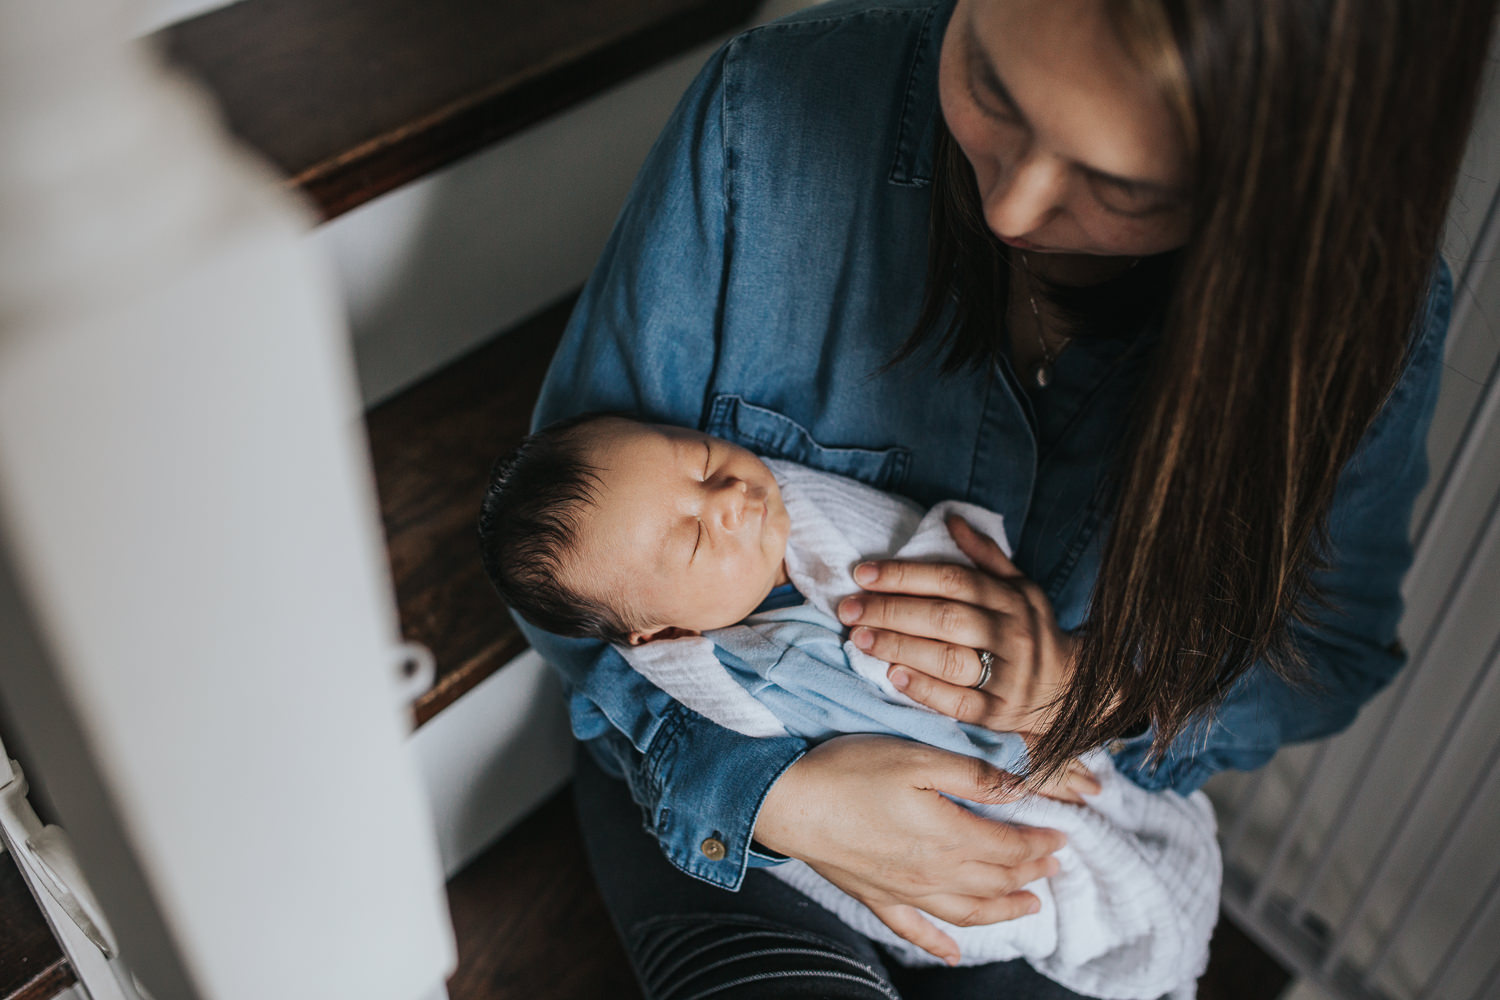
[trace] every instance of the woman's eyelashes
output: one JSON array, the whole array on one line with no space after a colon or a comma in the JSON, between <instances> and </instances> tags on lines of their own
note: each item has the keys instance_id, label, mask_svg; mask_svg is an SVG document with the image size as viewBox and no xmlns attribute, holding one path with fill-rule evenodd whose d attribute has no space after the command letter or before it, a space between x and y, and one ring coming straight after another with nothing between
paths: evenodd
<instances>
[{"instance_id":1,"label":"woman's eyelashes","mask_svg":"<svg viewBox=\"0 0 1500 1000\"><path fill-rule=\"evenodd\" d=\"M1153 187L1144 187L1120 178L1114 178L1074 165L1072 169L1082 172L1087 180L1090 200L1108 213L1125 218L1145 218L1180 208L1184 202L1181 197L1164 195ZM970 49L970 67L965 75L965 85L971 103L993 126L1030 133L1030 125L997 81L983 87L980 82L991 80L990 74L978 63L978 56ZM1008 96L1003 100L990 96L989 90L997 88Z\"/></svg>"},{"instance_id":2,"label":"woman's eyelashes","mask_svg":"<svg viewBox=\"0 0 1500 1000\"><path fill-rule=\"evenodd\" d=\"M1120 179L1088 174L1090 189L1095 201L1108 211L1118 215L1133 218L1147 217L1180 207L1181 199L1150 188L1145 188Z\"/></svg>"},{"instance_id":3,"label":"woman's eyelashes","mask_svg":"<svg viewBox=\"0 0 1500 1000\"><path fill-rule=\"evenodd\" d=\"M1013 109L1002 104L992 102L991 98L981 94L980 89L976 83L976 74L972 69L966 76L966 85L970 101L979 112L994 123L1022 129L1027 127L1025 120L1019 118Z\"/></svg>"}]
</instances>

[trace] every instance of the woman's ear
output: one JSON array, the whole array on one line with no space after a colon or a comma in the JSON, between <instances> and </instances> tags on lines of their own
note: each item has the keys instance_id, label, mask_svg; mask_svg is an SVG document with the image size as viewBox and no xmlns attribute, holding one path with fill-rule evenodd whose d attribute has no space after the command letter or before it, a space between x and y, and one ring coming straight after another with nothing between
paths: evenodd
<instances>
[{"instance_id":1,"label":"woman's ear","mask_svg":"<svg viewBox=\"0 0 1500 1000\"><path fill-rule=\"evenodd\" d=\"M701 635L699 631L671 626L666 626L650 632L638 631L632 631L628 637L628 641L631 646L637 646L654 641L689 637Z\"/></svg>"}]
</instances>

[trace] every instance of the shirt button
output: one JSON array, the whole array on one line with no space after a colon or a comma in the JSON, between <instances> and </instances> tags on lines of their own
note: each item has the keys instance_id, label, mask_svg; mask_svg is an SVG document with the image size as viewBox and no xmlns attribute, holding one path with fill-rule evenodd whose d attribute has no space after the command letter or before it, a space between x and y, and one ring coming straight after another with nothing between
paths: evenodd
<instances>
[{"instance_id":1,"label":"shirt button","mask_svg":"<svg viewBox=\"0 0 1500 1000\"><path fill-rule=\"evenodd\" d=\"M711 861L719 861L724 859L727 853L727 849L722 841L715 837L711 837L704 840L700 846L701 853Z\"/></svg>"}]
</instances>

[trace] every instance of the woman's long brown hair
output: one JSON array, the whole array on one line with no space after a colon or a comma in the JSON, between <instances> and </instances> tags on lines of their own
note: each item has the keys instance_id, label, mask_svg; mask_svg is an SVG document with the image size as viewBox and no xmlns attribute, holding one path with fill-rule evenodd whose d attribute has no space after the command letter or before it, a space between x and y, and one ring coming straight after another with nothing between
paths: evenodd
<instances>
[{"instance_id":1,"label":"woman's long brown hair","mask_svg":"<svg viewBox=\"0 0 1500 1000\"><path fill-rule=\"evenodd\" d=\"M1170 263L1133 280L1158 283L1160 332L1111 481L1114 515L1076 655L1074 675L1031 755L1031 774L1041 777L1146 719L1153 723L1156 760L1189 725L1203 723L1237 678L1261 660L1292 681L1308 676L1288 632L1320 605L1312 577L1326 549L1326 522L1339 474L1399 378L1437 254L1446 210L1468 134L1495 14L1496 0L1104 0L1128 50L1159 81L1189 146L1194 165L1194 220L1189 241ZM944 134L935 176L927 296L908 354L922 342L945 342L949 366L989 362L1003 346L1004 251L986 231L969 165ZM953 323L940 322L956 299Z\"/></svg>"}]
</instances>

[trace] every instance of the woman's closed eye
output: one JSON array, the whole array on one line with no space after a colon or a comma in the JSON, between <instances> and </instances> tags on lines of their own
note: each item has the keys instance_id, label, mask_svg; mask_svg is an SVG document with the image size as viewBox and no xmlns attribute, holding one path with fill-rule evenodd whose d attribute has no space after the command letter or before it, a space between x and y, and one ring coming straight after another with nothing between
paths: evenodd
<instances>
[{"instance_id":1,"label":"woman's closed eye","mask_svg":"<svg viewBox=\"0 0 1500 1000\"><path fill-rule=\"evenodd\" d=\"M690 564L693 562L700 547L703 539L704 526L700 517L696 522L696 533L695 542L689 560Z\"/></svg>"},{"instance_id":2,"label":"woman's closed eye","mask_svg":"<svg viewBox=\"0 0 1500 1000\"><path fill-rule=\"evenodd\" d=\"M1136 218L1145 217L1182 207L1182 198L1156 188L1132 184L1124 180L1087 172L1090 190L1095 200L1108 211L1117 215Z\"/></svg>"}]
</instances>

